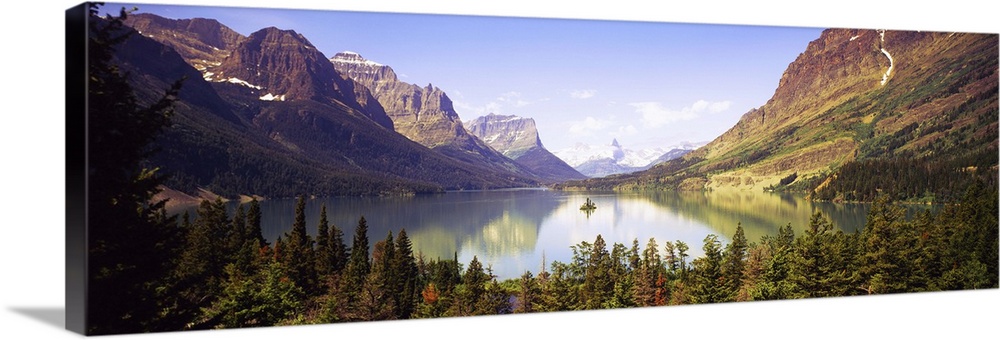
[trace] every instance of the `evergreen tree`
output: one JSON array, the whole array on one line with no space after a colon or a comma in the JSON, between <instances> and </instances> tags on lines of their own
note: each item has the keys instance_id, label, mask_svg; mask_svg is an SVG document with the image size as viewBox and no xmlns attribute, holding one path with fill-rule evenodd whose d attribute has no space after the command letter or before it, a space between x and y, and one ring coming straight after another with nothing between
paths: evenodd
<instances>
[{"instance_id":1,"label":"evergreen tree","mask_svg":"<svg viewBox=\"0 0 1000 340\"><path fill-rule=\"evenodd\" d=\"M256 239L263 246L267 246L269 244L262 234L261 219L262 215L259 202L255 197L250 201L246 219L246 227L248 230L248 239Z\"/></svg>"},{"instance_id":2,"label":"evergreen tree","mask_svg":"<svg viewBox=\"0 0 1000 340\"><path fill-rule=\"evenodd\" d=\"M202 200L197 211L197 217L188 232L185 244L178 260L178 264L173 274L178 292L179 306L176 310L179 319L183 319L192 325L183 327L204 328L203 319L199 319L200 309L207 307L218 297L222 289L222 282L226 279L225 267L229 262L230 254L226 252L225 241L220 245L219 240L228 240L230 225L224 202L220 198L214 201Z\"/></svg>"},{"instance_id":3,"label":"evergreen tree","mask_svg":"<svg viewBox=\"0 0 1000 340\"><path fill-rule=\"evenodd\" d=\"M635 281L633 274L633 268L639 267L638 244L637 239L633 239L633 248L628 249L622 244L616 243L612 246L610 279L613 283L613 290L610 298L603 306L603 308L620 308L635 307L634 291Z\"/></svg>"},{"instance_id":4,"label":"evergreen tree","mask_svg":"<svg viewBox=\"0 0 1000 340\"><path fill-rule=\"evenodd\" d=\"M89 8L87 90L88 129L87 194L88 228L87 240L88 264L87 334L104 334L158 331L182 327L184 320L162 312L173 305L174 289L168 278L184 238L173 217L165 217L164 202L152 200L164 178L156 169L147 168L144 163L153 153L152 142L169 123L173 104L180 89L179 80L160 99L148 106L140 105L127 78L112 61L116 48L127 41L132 31L125 29L123 22L128 14L123 8L118 17L98 18L99 4L91 3Z\"/></svg>"},{"instance_id":5,"label":"evergreen tree","mask_svg":"<svg viewBox=\"0 0 1000 340\"><path fill-rule=\"evenodd\" d=\"M273 260L267 262L260 271L250 275L243 273L232 264L226 266L227 279L223 284L223 290L218 300L204 311L209 320L208 324L214 327L230 328L272 326L292 318L300 312L305 293L290 280L285 279L286 275L281 263Z\"/></svg>"},{"instance_id":6,"label":"evergreen tree","mask_svg":"<svg viewBox=\"0 0 1000 340\"><path fill-rule=\"evenodd\" d=\"M297 286L301 287L308 293L315 292L316 284L315 266L313 244L311 237L307 234L305 216L305 202L304 197L300 196L297 200L294 216L294 221L290 233L286 233L286 250L283 254L282 261L286 265L290 278L295 282Z\"/></svg>"},{"instance_id":7,"label":"evergreen tree","mask_svg":"<svg viewBox=\"0 0 1000 340\"><path fill-rule=\"evenodd\" d=\"M496 276L492 274L492 269L487 267L487 276L492 279L486 284L483 297L479 303L476 314L481 315L497 315L510 314L513 310L513 306L510 301L511 292L496 280Z\"/></svg>"},{"instance_id":8,"label":"evergreen tree","mask_svg":"<svg viewBox=\"0 0 1000 340\"><path fill-rule=\"evenodd\" d=\"M680 265L680 261L676 253L676 248L674 243L670 241L666 241L664 247L664 260L665 268L668 274L672 274L674 276L679 276Z\"/></svg>"},{"instance_id":9,"label":"evergreen tree","mask_svg":"<svg viewBox=\"0 0 1000 340\"><path fill-rule=\"evenodd\" d=\"M662 297L665 292L659 292L662 287L664 275L663 265L655 238L650 238L643 252L638 268L634 273L635 277L634 293L635 305L640 306L653 306L657 305L657 296Z\"/></svg>"},{"instance_id":10,"label":"evergreen tree","mask_svg":"<svg viewBox=\"0 0 1000 340\"><path fill-rule=\"evenodd\" d=\"M966 279L962 289L998 288L998 253L1000 238L998 234L999 221L998 188L994 186L986 186L978 182L966 190L958 207L957 219L948 224L959 226L953 234L951 239L952 249L965 249L965 256L949 256L960 264L953 270L958 270ZM995 170L990 174L996 179ZM949 277L956 273L948 273ZM956 285L950 284L950 288Z\"/></svg>"},{"instance_id":11,"label":"evergreen tree","mask_svg":"<svg viewBox=\"0 0 1000 340\"><path fill-rule=\"evenodd\" d=\"M462 284L456 288L455 296L456 300L452 306L453 310L453 315L458 316L477 315L482 314L481 307L483 301L486 297L486 285L490 280L477 256L474 256L462 278Z\"/></svg>"},{"instance_id":12,"label":"evergreen tree","mask_svg":"<svg viewBox=\"0 0 1000 340\"><path fill-rule=\"evenodd\" d=\"M333 273L333 256L330 239L329 223L327 217L326 207L324 203L321 207L320 217L317 229L316 246L315 252L316 254L316 273L322 283L324 277L325 278Z\"/></svg>"},{"instance_id":13,"label":"evergreen tree","mask_svg":"<svg viewBox=\"0 0 1000 340\"><path fill-rule=\"evenodd\" d=\"M347 247L344 241L343 231L335 225L330 225L328 241L329 243L329 247L331 271L339 274L343 271L347 264L350 250Z\"/></svg>"},{"instance_id":14,"label":"evergreen tree","mask_svg":"<svg viewBox=\"0 0 1000 340\"><path fill-rule=\"evenodd\" d=\"M182 232L187 232L185 231L190 230L192 224L191 221L189 211L185 210L182 216L180 226L182 230Z\"/></svg>"},{"instance_id":15,"label":"evergreen tree","mask_svg":"<svg viewBox=\"0 0 1000 340\"><path fill-rule=\"evenodd\" d=\"M788 237L792 232L790 225L785 228L779 228L779 237L764 236L761 241L761 245L750 247L748 263L744 272L744 277L749 278L753 283L746 288L746 300L776 300L803 297L799 288L792 281L794 265L794 252L793 245ZM759 274L751 272L759 265ZM756 277L760 277L756 281L752 279Z\"/></svg>"},{"instance_id":16,"label":"evergreen tree","mask_svg":"<svg viewBox=\"0 0 1000 340\"><path fill-rule=\"evenodd\" d=\"M542 290L530 271L526 271L518 281L519 287L516 297L517 303L512 312L515 313L530 313L538 311L537 308L541 300Z\"/></svg>"},{"instance_id":17,"label":"evergreen tree","mask_svg":"<svg viewBox=\"0 0 1000 340\"><path fill-rule=\"evenodd\" d=\"M677 240L674 244L677 251L677 259L680 270L680 276L681 280L687 280L687 274L689 270L687 262L689 246L685 243L683 241Z\"/></svg>"},{"instance_id":18,"label":"evergreen tree","mask_svg":"<svg viewBox=\"0 0 1000 340\"><path fill-rule=\"evenodd\" d=\"M601 235L597 235L591 250L585 270L585 276L582 289L582 293L584 301L584 309L601 309L611 298L614 287L614 282L611 275L612 266L610 254L606 248L606 244Z\"/></svg>"},{"instance_id":19,"label":"evergreen tree","mask_svg":"<svg viewBox=\"0 0 1000 340\"><path fill-rule=\"evenodd\" d=\"M226 250L230 252L230 254L235 254L240 249L245 241L245 237L247 233L246 226L245 227L246 221L245 211L242 205L238 205L236 210L232 216L229 234L229 239L226 245ZM233 258L235 261L235 256Z\"/></svg>"},{"instance_id":20,"label":"evergreen tree","mask_svg":"<svg viewBox=\"0 0 1000 340\"><path fill-rule=\"evenodd\" d=\"M724 279L725 288L730 294L733 299L740 289L743 281L743 274L747 256L748 242L745 236L741 223L738 223L737 228L731 243L727 245L724 256L722 272Z\"/></svg>"},{"instance_id":21,"label":"evergreen tree","mask_svg":"<svg viewBox=\"0 0 1000 340\"><path fill-rule=\"evenodd\" d=\"M394 290L395 284L395 274L392 266L394 255L394 244L391 231L386 240L376 242L373 248L371 269L359 294L356 305L358 320L383 320L395 318L395 314L393 310L395 294Z\"/></svg>"},{"instance_id":22,"label":"evergreen tree","mask_svg":"<svg viewBox=\"0 0 1000 340\"><path fill-rule=\"evenodd\" d=\"M908 280L911 273L909 263L909 259L914 252L912 239L906 237L905 232L910 227L904 219L906 211L901 207L892 204L888 196L880 195L872 205L862 236L861 273L863 277L863 287L869 294L905 292L908 285Z\"/></svg>"},{"instance_id":23,"label":"evergreen tree","mask_svg":"<svg viewBox=\"0 0 1000 340\"><path fill-rule=\"evenodd\" d=\"M393 266L395 268L397 277L395 291L397 292L395 297L397 317L401 319L408 319L413 312L417 297L418 268L414 260L412 249L412 244L407 235L405 229L401 229L396 240L395 256Z\"/></svg>"},{"instance_id":24,"label":"evergreen tree","mask_svg":"<svg viewBox=\"0 0 1000 340\"><path fill-rule=\"evenodd\" d=\"M354 301L364 284L370 271L371 265L369 261L369 243L367 235L367 223L363 215L359 220L354 236L350 253L350 257L345 270L345 288L349 301Z\"/></svg>"},{"instance_id":25,"label":"evergreen tree","mask_svg":"<svg viewBox=\"0 0 1000 340\"><path fill-rule=\"evenodd\" d=\"M716 235L709 234L704 240L703 249L705 256L694 260L695 280L691 297L693 303L711 303L726 302L730 297L725 288L722 275L722 256L721 245Z\"/></svg>"},{"instance_id":26,"label":"evergreen tree","mask_svg":"<svg viewBox=\"0 0 1000 340\"><path fill-rule=\"evenodd\" d=\"M243 275L248 275L254 271L252 267L259 250L257 241L251 238L251 230L246 224L246 213L241 203L237 208L232 219L232 224L229 244L227 247L229 252L233 254L232 261L235 265L235 269L240 271Z\"/></svg>"}]
</instances>

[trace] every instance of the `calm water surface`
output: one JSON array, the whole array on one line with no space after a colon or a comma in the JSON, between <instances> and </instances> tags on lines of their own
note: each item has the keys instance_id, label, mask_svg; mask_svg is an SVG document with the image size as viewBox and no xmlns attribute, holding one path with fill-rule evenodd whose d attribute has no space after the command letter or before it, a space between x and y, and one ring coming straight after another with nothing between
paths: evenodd
<instances>
[{"instance_id":1,"label":"calm water surface","mask_svg":"<svg viewBox=\"0 0 1000 340\"><path fill-rule=\"evenodd\" d=\"M346 245L350 245L359 217L364 216L368 224L370 245L385 238L390 231L395 235L404 228L413 242L414 252L422 254L426 259L451 259L457 252L458 260L466 266L475 255L501 279L518 277L526 271L538 274L543 262L569 262L572 256L570 246L584 241L593 242L599 233L609 246L618 242L630 247L635 238L642 250L650 238L655 238L662 253L664 241L683 241L689 245L691 257L701 257L703 241L707 234L716 234L723 243L728 243L739 222L744 227L747 238L753 243L765 235L774 235L781 226L791 224L797 235L803 233L813 212L822 212L839 229L851 233L863 227L869 206L865 204L839 204L811 202L795 195L742 192L664 192L648 193L566 192L538 189L459 192L414 197L368 198L349 197L315 198L306 201L307 229L315 237L321 205L326 205L329 221L344 231ZM271 242L291 229L294 217L295 199L261 201L263 235ZM579 209L589 196L599 207L589 216Z\"/></svg>"}]
</instances>

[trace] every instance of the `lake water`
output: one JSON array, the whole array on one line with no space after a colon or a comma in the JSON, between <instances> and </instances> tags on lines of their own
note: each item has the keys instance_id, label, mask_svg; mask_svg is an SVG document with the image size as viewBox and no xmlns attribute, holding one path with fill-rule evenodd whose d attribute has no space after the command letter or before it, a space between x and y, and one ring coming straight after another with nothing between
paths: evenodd
<instances>
[{"instance_id":1,"label":"lake water","mask_svg":"<svg viewBox=\"0 0 1000 340\"><path fill-rule=\"evenodd\" d=\"M725 245L735 232L737 224L742 222L748 241L755 242L765 235L775 235L779 227L790 223L798 236L804 231L813 212L822 212L839 229L851 233L863 227L870 205L811 202L795 195L742 192L663 192L649 193L567 192L539 189L459 192L411 197L340 197L307 199L306 204L307 227L311 235L316 235L321 204L326 206L329 221L343 230L345 242L349 247L359 217L364 216L368 224L370 245L385 238L389 230L395 235L404 228L412 241L415 254L419 252L427 259L451 259L457 252L458 260L466 266L475 255L501 279L518 277L528 270L537 275L544 259L549 264L553 261L569 262L572 256L570 246L584 241L593 242L599 233L610 247L619 242L631 248L633 239L639 239L640 252L651 238L655 238L662 254L664 242L680 240L688 244L692 258L702 255L703 239L709 234L716 234ZM263 235L271 242L291 229L294 217L295 199L279 199L261 201ZM580 207L588 197L598 206L589 216Z\"/></svg>"}]
</instances>

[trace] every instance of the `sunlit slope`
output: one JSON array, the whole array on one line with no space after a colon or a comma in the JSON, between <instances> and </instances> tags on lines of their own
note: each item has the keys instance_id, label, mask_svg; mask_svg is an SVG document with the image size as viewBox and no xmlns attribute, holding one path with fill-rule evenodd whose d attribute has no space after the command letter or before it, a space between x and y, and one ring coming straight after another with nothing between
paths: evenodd
<instances>
[{"instance_id":1,"label":"sunlit slope","mask_svg":"<svg viewBox=\"0 0 1000 340\"><path fill-rule=\"evenodd\" d=\"M680 159L665 163L644 172L566 184L566 188L580 187L621 190L659 188L690 190L729 188L758 190L778 183L781 178L796 173L802 178L830 174L848 161L894 157L933 159L977 153L996 153L997 129L997 35L956 33L830 29L825 31L786 69L772 98L765 104L744 114L734 126L710 143Z\"/></svg>"}]
</instances>

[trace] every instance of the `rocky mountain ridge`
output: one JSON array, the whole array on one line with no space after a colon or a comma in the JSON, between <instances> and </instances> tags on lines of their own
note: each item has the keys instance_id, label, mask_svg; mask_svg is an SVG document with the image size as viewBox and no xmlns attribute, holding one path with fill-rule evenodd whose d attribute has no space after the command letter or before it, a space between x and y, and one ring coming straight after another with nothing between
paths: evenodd
<instances>
[{"instance_id":1,"label":"rocky mountain ridge","mask_svg":"<svg viewBox=\"0 0 1000 340\"><path fill-rule=\"evenodd\" d=\"M557 182L572 179L582 179L586 177L547 150L542 143L533 119L509 115L499 115L492 113L464 123L466 130L479 138L492 148L500 152L504 155L527 167L543 178Z\"/></svg>"},{"instance_id":2,"label":"rocky mountain ridge","mask_svg":"<svg viewBox=\"0 0 1000 340\"><path fill-rule=\"evenodd\" d=\"M183 33L183 28L193 26L168 19L146 20L148 32L172 32L168 34L150 33L152 37L135 34L117 52L117 62L134 76L130 79L142 98L156 98L157 90L182 77L188 78L181 90L173 125L158 141L161 152L150 161L171 175L170 187L189 193L206 190L226 196L253 195L285 197L303 194L330 195L395 195L455 189L480 189L539 185L535 178L484 164L460 160L422 146L395 132L391 120L368 90L335 70L330 62L304 37L294 31L266 28L224 46L210 68L201 68L196 56L183 57L177 50L193 50L193 46L210 46L211 38L201 42L195 38L214 36L210 34ZM219 26L213 30L224 32L229 29Z\"/></svg>"},{"instance_id":3,"label":"rocky mountain ridge","mask_svg":"<svg viewBox=\"0 0 1000 340\"><path fill-rule=\"evenodd\" d=\"M147 13L140 13L127 16L125 23L144 36L155 40L174 49L185 61L203 73L211 72L212 68L217 67L245 37L214 19L197 18L187 19L170 19Z\"/></svg>"},{"instance_id":4,"label":"rocky mountain ridge","mask_svg":"<svg viewBox=\"0 0 1000 340\"><path fill-rule=\"evenodd\" d=\"M488 164L495 167L527 176L538 176L529 169L506 157L466 130L450 99L445 92L431 84L421 86L400 81L391 67L365 59L357 52L340 52L328 60L341 73L368 88L384 109L393 122L395 131L416 142L456 159L471 163Z\"/></svg>"}]
</instances>

